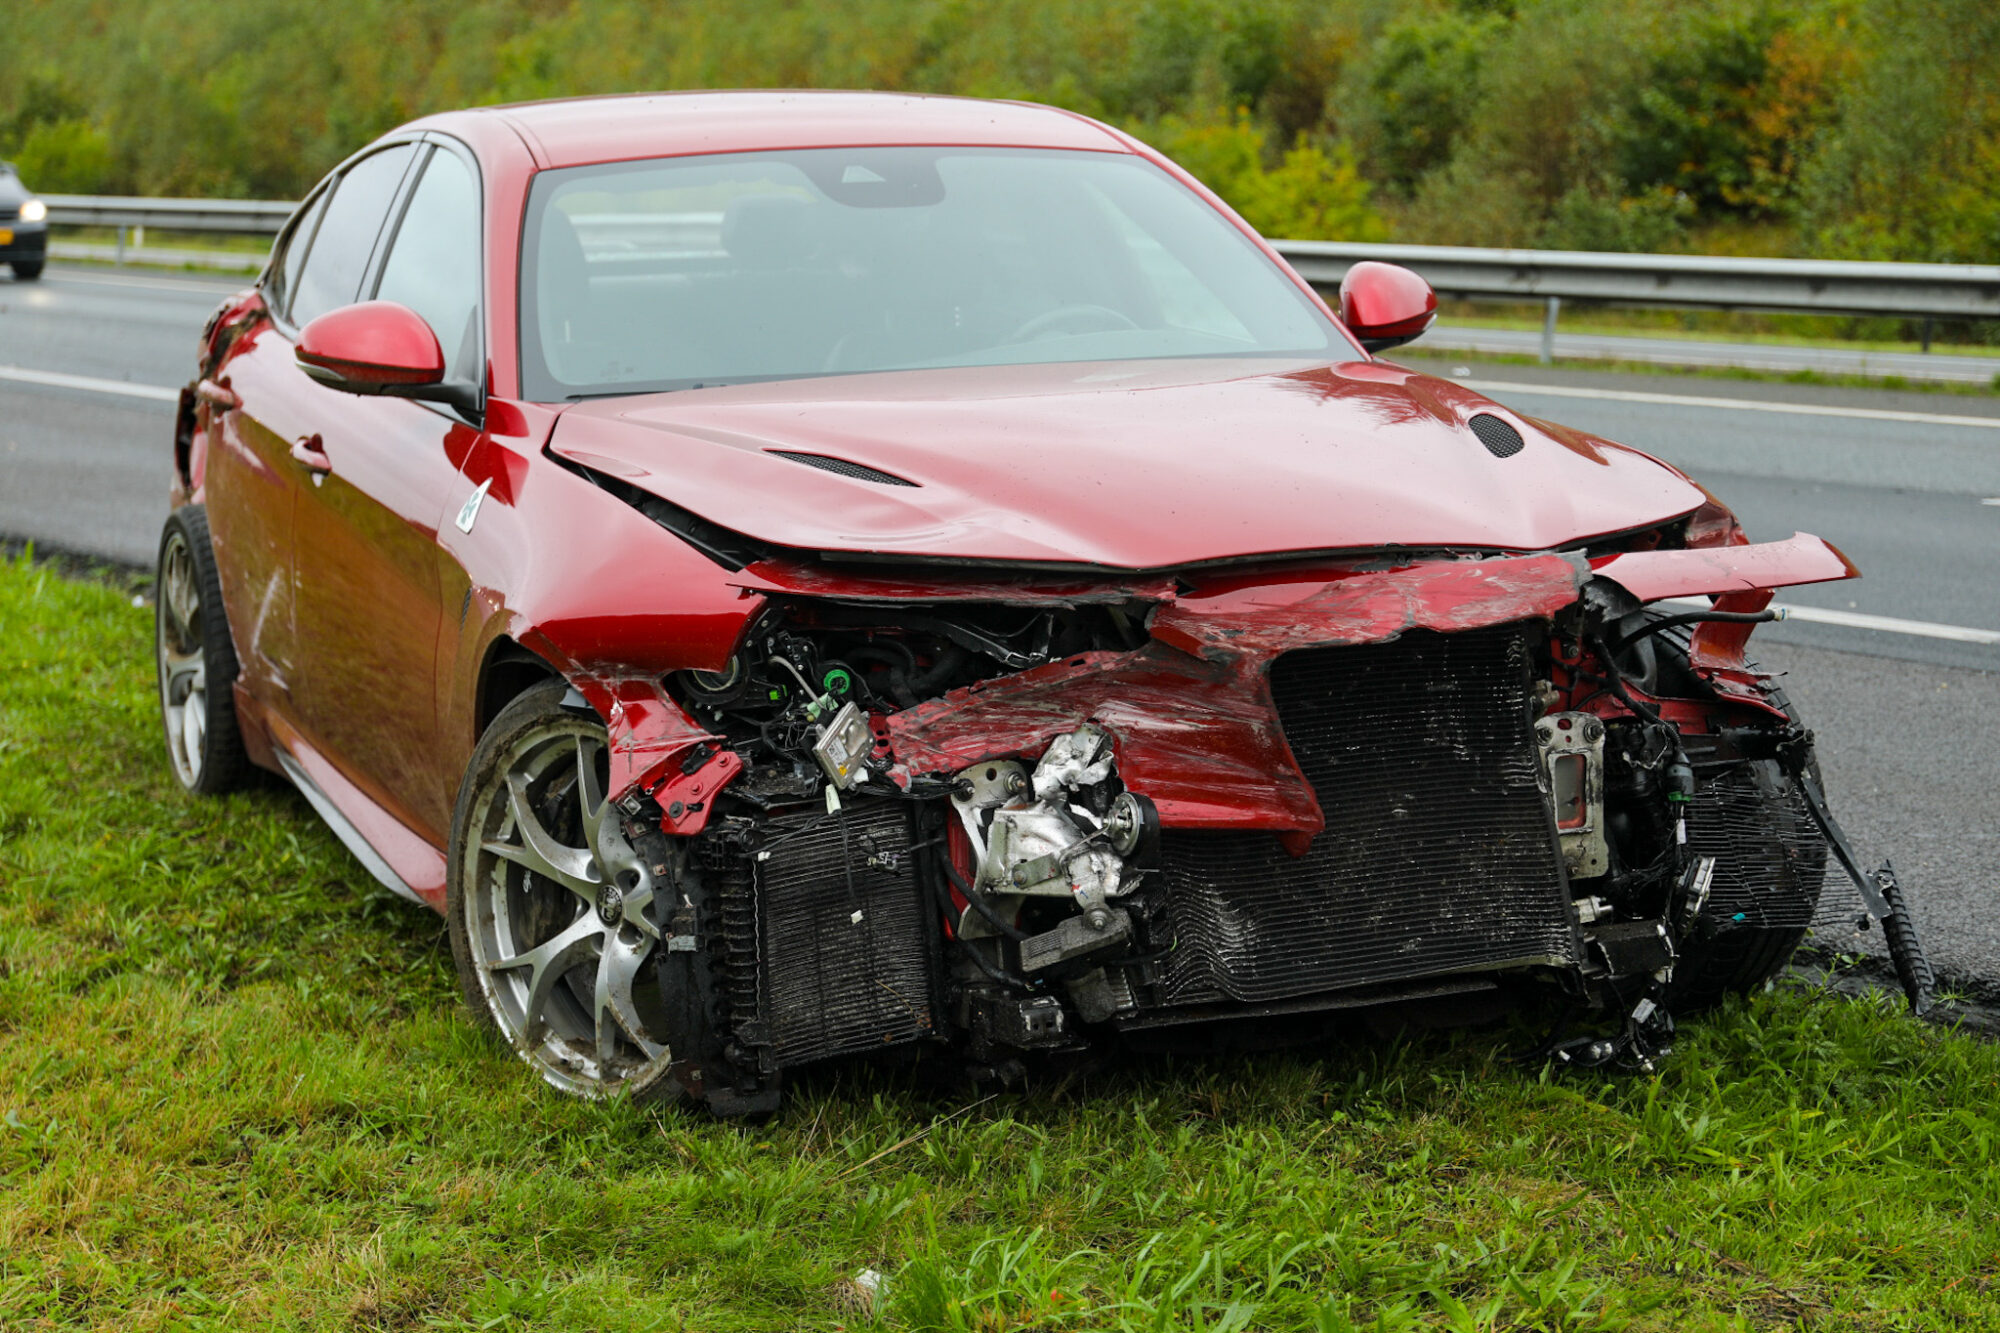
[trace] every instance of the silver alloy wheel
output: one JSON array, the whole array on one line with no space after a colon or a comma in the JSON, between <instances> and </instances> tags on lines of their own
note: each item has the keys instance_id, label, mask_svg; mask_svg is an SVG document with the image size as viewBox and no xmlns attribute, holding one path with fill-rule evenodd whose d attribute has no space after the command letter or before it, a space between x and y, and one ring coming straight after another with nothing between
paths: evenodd
<instances>
[{"instance_id":1,"label":"silver alloy wheel","mask_svg":"<svg viewBox=\"0 0 2000 1333\"><path fill-rule=\"evenodd\" d=\"M156 620L158 671L164 726L170 758L180 783L192 790L202 777L208 722L207 680L204 629L193 555L185 536L177 531L170 533L162 561Z\"/></svg>"},{"instance_id":2,"label":"silver alloy wheel","mask_svg":"<svg viewBox=\"0 0 2000 1333\"><path fill-rule=\"evenodd\" d=\"M558 1089L590 1098L645 1090L664 1074L671 1056L645 1013L658 1005L650 963L661 939L658 919L670 904L655 901L654 876L623 835L620 813L604 797L604 728L593 719L567 713L536 724L516 737L472 799L459 904L476 981L487 1008L510 1045Z\"/></svg>"}]
</instances>

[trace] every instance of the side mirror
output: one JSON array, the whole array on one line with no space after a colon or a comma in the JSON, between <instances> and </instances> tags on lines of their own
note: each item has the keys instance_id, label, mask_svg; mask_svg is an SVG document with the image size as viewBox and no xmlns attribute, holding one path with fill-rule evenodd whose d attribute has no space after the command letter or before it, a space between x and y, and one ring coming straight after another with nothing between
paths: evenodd
<instances>
[{"instance_id":1,"label":"side mirror","mask_svg":"<svg viewBox=\"0 0 2000 1333\"><path fill-rule=\"evenodd\" d=\"M445 360L437 337L423 318L407 307L391 301L370 301L333 310L311 321L301 331L294 356L304 373L317 382L340 391L365 396L389 396L445 403L472 417L480 407L477 386L445 381Z\"/></svg>"},{"instance_id":2,"label":"side mirror","mask_svg":"<svg viewBox=\"0 0 2000 1333\"><path fill-rule=\"evenodd\" d=\"M1437 298L1427 281L1406 267L1373 261L1355 263L1342 278L1339 295L1341 320L1371 354L1410 342L1428 330L1436 318Z\"/></svg>"}]
</instances>

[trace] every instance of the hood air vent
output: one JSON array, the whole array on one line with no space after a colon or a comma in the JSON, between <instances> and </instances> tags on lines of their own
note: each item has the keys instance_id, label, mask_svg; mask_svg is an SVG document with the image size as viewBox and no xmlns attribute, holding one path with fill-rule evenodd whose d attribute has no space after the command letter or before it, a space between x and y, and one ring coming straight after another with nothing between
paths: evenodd
<instances>
[{"instance_id":1,"label":"hood air vent","mask_svg":"<svg viewBox=\"0 0 2000 1333\"><path fill-rule=\"evenodd\" d=\"M765 450L769 454L854 479L878 484L913 487L919 484L897 476L843 459L809 453L780 450Z\"/></svg>"},{"instance_id":2,"label":"hood air vent","mask_svg":"<svg viewBox=\"0 0 2000 1333\"><path fill-rule=\"evenodd\" d=\"M1468 424L1491 454L1498 458L1510 457L1522 450L1525 442L1519 432L1509 423L1491 414L1482 413L1472 416Z\"/></svg>"}]
</instances>

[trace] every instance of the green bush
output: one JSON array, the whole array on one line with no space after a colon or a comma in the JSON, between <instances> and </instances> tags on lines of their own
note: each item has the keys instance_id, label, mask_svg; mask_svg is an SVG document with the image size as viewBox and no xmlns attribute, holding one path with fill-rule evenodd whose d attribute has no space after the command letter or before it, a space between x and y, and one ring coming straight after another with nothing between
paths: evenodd
<instances>
[{"instance_id":1,"label":"green bush","mask_svg":"<svg viewBox=\"0 0 2000 1333\"><path fill-rule=\"evenodd\" d=\"M110 188L115 171L110 141L103 132L84 120L62 120L40 124L27 132L11 156L23 179L38 191L57 193L103 193Z\"/></svg>"},{"instance_id":2,"label":"green bush","mask_svg":"<svg viewBox=\"0 0 2000 1333\"><path fill-rule=\"evenodd\" d=\"M1189 117L1169 117L1152 127L1149 140L1228 202L1254 227L1268 236L1299 239L1380 240L1387 234L1381 218L1369 204L1370 187L1357 170L1351 150L1343 143L1327 148L1301 139L1269 168L1267 135L1245 111Z\"/></svg>"},{"instance_id":3,"label":"green bush","mask_svg":"<svg viewBox=\"0 0 2000 1333\"><path fill-rule=\"evenodd\" d=\"M1833 255L1989 262L2000 257L2000 5L1962 0L1235 0L680 0L357 0L336 7L305 0L32 0L13 7L0 51L0 156L21 159L45 188L293 198L371 137L425 111L470 104L618 91L760 86L867 87L1045 101L1153 133L1257 224L1271 231L1464 243L1671 247L1728 246L1752 227L1766 248Z\"/></svg>"}]
</instances>

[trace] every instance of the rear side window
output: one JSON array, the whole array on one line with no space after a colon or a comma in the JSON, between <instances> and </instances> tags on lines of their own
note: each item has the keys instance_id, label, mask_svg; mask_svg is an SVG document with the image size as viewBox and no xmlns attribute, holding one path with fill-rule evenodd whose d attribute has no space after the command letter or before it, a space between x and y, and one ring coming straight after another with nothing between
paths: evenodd
<instances>
[{"instance_id":1,"label":"rear side window","mask_svg":"<svg viewBox=\"0 0 2000 1333\"><path fill-rule=\"evenodd\" d=\"M281 242L282 249L274 266L270 289L267 293L267 305L282 315L297 284L300 269L311 243L316 225L330 195L329 191L322 191L313 199Z\"/></svg>"},{"instance_id":2,"label":"rear side window","mask_svg":"<svg viewBox=\"0 0 2000 1333\"><path fill-rule=\"evenodd\" d=\"M355 302L369 259L392 202L414 152L414 145L398 144L363 159L350 168L335 187L291 296L290 319L301 326L323 313Z\"/></svg>"},{"instance_id":3,"label":"rear side window","mask_svg":"<svg viewBox=\"0 0 2000 1333\"><path fill-rule=\"evenodd\" d=\"M401 303L423 317L435 333L444 352L450 380L478 381L481 280L480 213L478 191L471 170L452 151L435 150L401 220L376 292L377 298Z\"/></svg>"}]
</instances>

